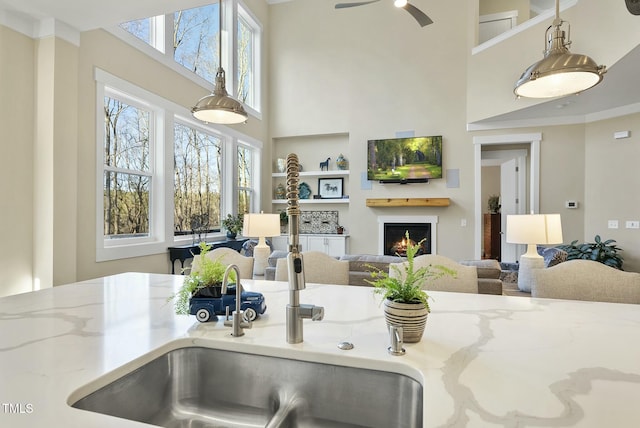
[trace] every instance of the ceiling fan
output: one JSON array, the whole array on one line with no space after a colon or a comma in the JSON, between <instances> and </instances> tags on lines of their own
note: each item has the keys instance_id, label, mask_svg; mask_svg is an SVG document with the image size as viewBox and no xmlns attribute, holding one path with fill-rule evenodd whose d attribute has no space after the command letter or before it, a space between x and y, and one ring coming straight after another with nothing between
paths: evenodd
<instances>
[{"instance_id":1,"label":"ceiling fan","mask_svg":"<svg viewBox=\"0 0 640 428\"><path fill-rule=\"evenodd\" d=\"M411 14L421 27L422 27L430 24L434 22L425 14L421 10L409 3L405 0L394 0L394 5L405 10ZM340 9L361 6L373 3L380 1L381 0L371 0L369 1L358 2L348 3L339 3L335 5L335 9Z\"/></svg>"}]
</instances>

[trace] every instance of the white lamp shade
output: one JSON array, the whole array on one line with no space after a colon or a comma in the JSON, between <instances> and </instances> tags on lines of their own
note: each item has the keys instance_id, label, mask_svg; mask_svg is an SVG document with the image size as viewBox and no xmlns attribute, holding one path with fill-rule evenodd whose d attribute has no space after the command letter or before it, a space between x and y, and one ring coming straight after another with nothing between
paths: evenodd
<instances>
[{"instance_id":1,"label":"white lamp shade","mask_svg":"<svg viewBox=\"0 0 640 428\"><path fill-rule=\"evenodd\" d=\"M244 214L243 229L242 235L246 237L256 237L260 238L278 236L280 235L280 216L277 214L254 213L250 214Z\"/></svg>"},{"instance_id":2,"label":"white lamp shade","mask_svg":"<svg viewBox=\"0 0 640 428\"><path fill-rule=\"evenodd\" d=\"M558 244L563 242L561 222L560 214L533 214L529 215L507 215L506 230L506 241L509 243L522 244Z\"/></svg>"}]
</instances>

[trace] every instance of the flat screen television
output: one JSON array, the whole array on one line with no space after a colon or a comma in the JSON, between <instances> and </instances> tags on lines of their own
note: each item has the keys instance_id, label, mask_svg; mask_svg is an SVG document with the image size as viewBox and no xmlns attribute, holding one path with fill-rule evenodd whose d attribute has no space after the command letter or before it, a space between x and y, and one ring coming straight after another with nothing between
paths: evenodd
<instances>
[{"instance_id":1,"label":"flat screen television","mask_svg":"<svg viewBox=\"0 0 640 428\"><path fill-rule=\"evenodd\" d=\"M374 180L383 183L405 183L426 182L431 179L442 179L442 136L424 136L418 137L368 140L367 157L367 176L369 180Z\"/></svg>"}]
</instances>

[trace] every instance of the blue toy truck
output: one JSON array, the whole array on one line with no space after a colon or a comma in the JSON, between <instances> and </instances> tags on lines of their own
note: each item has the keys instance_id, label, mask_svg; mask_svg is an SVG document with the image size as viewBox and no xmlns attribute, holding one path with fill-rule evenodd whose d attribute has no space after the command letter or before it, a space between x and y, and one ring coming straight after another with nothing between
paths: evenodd
<instances>
[{"instance_id":1,"label":"blue toy truck","mask_svg":"<svg viewBox=\"0 0 640 428\"><path fill-rule=\"evenodd\" d=\"M216 321L218 315L225 315L226 311L226 307L229 307L229 314L233 312L236 306L235 287L229 287L226 294L219 297L192 297L189 302L189 311L191 315L195 315L197 320L201 322ZM249 321L255 320L258 316L263 314L266 310L266 306L264 297L261 293L249 291L242 291L240 305L244 318Z\"/></svg>"}]
</instances>

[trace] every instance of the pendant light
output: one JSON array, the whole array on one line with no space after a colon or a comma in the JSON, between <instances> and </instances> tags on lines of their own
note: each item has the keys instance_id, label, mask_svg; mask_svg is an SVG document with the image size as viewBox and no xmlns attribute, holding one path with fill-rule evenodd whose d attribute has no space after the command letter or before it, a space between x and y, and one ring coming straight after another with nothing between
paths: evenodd
<instances>
[{"instance_id":1,"label":"pendant light","mask_svg":"<svg viewBox=\"0 0 640 428\"><path fill-rule=\"evenodd\" d=\"M225 86L226 85L225 72L222 66L222 12L223 0L219 0L219 43L218 47L219 61L213 93L202 98L198 101L191 111L195 118L208 123L223 124L236 124L246 122L248 115L240 102L228 95Z\"/></svg>"},{"instance_id":2,"label":"pendant light","mask_svg":"<svg viewBox=\"0 0 640 428\"><path fill-rule=\"evenodd\" d=\"M558 97L581 92L594 86L601 82L606 69L604 65L598 66L594 60L585 55L569 53L568 47L571 43L570 38L570 25L568 32L567 41L565 41L565 32L560 28L565 22L559 16L559 0L556 0L555 18L552 24L545 32L545 45L544 58L527 68L515 85L514 92L518 97L541 98Z\"/></svg>"}]
</instances>

